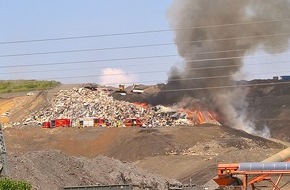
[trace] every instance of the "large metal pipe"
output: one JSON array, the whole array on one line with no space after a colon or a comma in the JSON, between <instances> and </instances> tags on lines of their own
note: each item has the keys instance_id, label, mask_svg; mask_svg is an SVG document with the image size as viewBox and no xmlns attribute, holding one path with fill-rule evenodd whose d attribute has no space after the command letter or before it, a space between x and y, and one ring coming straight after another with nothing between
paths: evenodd
<instances>
[{"instance_id":1,"label":"large metal pipe","mask_svg":"<svg viewBox=\"0 0 290 190\"><path fill-rule=\"evenodd\" d=\"M290 147L288 148L287 148L277 153L266 159L260 162L284 162L290 160ZM214 181L213 179L216 179L214 178L212 179L205 184L206 187L208 187L208 190L213 190L217 188L218 188L218 186Z\"/></svg>"},{"instance_id":2,"label":"large metal pipe","mask_svg":"<svg viewBox=\"0 0 290 190\"><path fill-rule=\"evenodd\" d=\"M247 163L239 163L239 169L237 170L244 171L260 171L269 170L273 171L278 170L290 170L290 162L256 162L251 162Z\"/></svg>"},{"instance_id":3,"label":"large metal pipe","mask_svg":"<svg viewBox=\"0 0 290 190\"><path fill-rule=\"evenodd\" d=\"M290 147L288 148L283 150L268 158L262 161L263 162L281 162L286 161L290 159Z\"/></svg>"}]
</instances>

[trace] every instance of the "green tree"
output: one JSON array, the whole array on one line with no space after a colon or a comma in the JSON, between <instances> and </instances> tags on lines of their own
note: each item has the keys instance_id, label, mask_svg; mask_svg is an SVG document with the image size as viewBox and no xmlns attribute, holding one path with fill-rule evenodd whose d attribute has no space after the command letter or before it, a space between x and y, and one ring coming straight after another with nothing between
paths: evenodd
<instances>
[{"instance_id":1,"label":"green tree","mask_svg":"<svg viewBox=\"0 0 290 190\"><path fill-rule=\"evenodd\" d=\"M25 181L19 180L20 181L16 180L15 180L8 178L2 178L4 179L0 179L0 190L30 190L32 189L32 185L29 183Z\"/></svg>"}]
</instances>

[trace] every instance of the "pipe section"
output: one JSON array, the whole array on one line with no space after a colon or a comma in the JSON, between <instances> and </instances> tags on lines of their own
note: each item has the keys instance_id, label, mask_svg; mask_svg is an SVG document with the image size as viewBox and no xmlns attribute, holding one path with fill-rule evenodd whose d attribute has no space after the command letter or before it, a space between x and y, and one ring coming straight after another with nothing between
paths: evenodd
<instances>
[{"instance_id":1,"label":"pipe section","mask_svg":"<svg viewBox=\"0 0 290 190\"><path fill-rule=\"evenodd\" d=\"M290 163L288 162L271 162L267 163L259 162L252 162L248 163L240 163L239 165L239 169L237 170L244 171L262 171L269 170L273 171L282 170L290 170Z\"/></svg>"},{"instance_id":2,"label":"pipe section","mask_svg":"<svg viewBox=\"0 0 290 190\"><path fill-rule=\"evenodd\" d=\"M290 159L290 147L286 149L285 149L270 157L262 161L263 162L284 162Z\"/></svg>"}]
</instances>

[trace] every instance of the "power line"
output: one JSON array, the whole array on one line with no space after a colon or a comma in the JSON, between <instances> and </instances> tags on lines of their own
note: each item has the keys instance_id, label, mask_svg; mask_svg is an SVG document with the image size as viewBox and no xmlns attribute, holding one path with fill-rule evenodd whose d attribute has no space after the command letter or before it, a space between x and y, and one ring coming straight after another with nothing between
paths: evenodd
<instances>
[{"instance_id":1,"label":"power line","mask_svg":"<svg viewBox=\"0 0 290 190\"><path fill-rule=\"evenodd\" d=\"M161 92L173 92L188 91L205 90L217 89L232 88L246 87L259 86L277 85L286 84L290 84L290 81L286 81L288 82L282 82L274 83L276 82L270 83L262 83L252 84L236 85L223 86L209 87L192 88L175 89L162 90Z\"/></svg>"},{"instance_id":2,"label":"power line","mask_svg":"<svg viewBox=\"0 0 290 190\"><path fill-rule=\"evenodd\" d=\"M68 37L50 38L40 39L22 40L12 41L8 41L0 42L0 44L11 44L24 43L39 42L52 41L69 40L80 39L93 38L106 37L115 36L134 35L142 34L155 33L168 32L178 30L188 30L204 28L226 27L229 26L237 26L241 25L258 24L265 23L278 22L289 21L290 19L290 18L281 18L283 19L263 20L259 21L243 22L235 23L221 24L211 25L199 26L195 26L187 28L183 28L165 29L156 30L140 31L133 32L115 33L106 34L92 35L76 36Z\"/></svg>"},{"instance_id":3,"label":"power line","mask_svg":"<svg viewBox=\"0 0 290 190\"><path fill-rule=\"evenodd\" d=\"M64 79L83 78L87 78L107 76L107 77L112 76L121 76L125 74L98 74L96 75L84 75L74 76L56 77L44 78L41 80L49 80ZM235 75L233 74L229 75L221 75L211 76L195 77L176 79L171 79L167 81L178 81L195 80L214 79L223 78L227 78L232 77ZM144 71L140 72L126 73L126 75L141 74L146 74L150 73L150 74L154 73L158 73L167 72L162 70L160 71ZM271 74L283 72L281 71L277 72L260 73L256 73L249 74L247 75L252 75ZM151 82L159 82L157 81L150 81ZM290 71L284 71L285 72L290 72ZM142 83L140 82L135 82L138 83ZM148 81L146 81L146 82L150 82Z\"/></svg>"},{"instance_id":4,"label":"power line","mask_svg":"<svg viewBox=\"0 0 290 190\"><path fill-rule=\"evenodd\" d=\"M233 77L235 75L233 74L231 74L229 75L212 76L198 77L185 78L177 79L170 79L167 81L178 81L193 80L197 80L210 79L225 78ZM273 74L283 72L281 71L276 71L278 72L273 72L261 73L257 73L247 74L250 75L256 75L269 74ZM290 71L286 71L284 72L288 72Z\"/></svg>"},{"instance_id":5,"label":"power line","mask_svg":"<svg viewBox=\"0 0 290 190\"><path fill-rule=\"evenodd\" d=\"M84 70L88 70L97 69L108 68L108 66L97 66L93 67L75 68L70 69L68 68L64 70L64 69L41 70L31 71L21 71L11 72L7 73L7 72L0 73L2 75L18 74L37 73L47 73L56 72L70 71L79 70L77 71ZM200 67L196 67L188 69L189 70L200 70L213 69L228 68L235 67L239 67L242 65L238 64L235 64L231 65L226 65L214 66ZM119 65L118 67L114 66L109 68L117 68L134 66L147 65L166 64L170 64L167 62L163 62L165 63L156 63L136 64ZM247 66L262 65L267 65L283 63L290 63L290 61L279 61L275 62L263 62L259 63L247 64ZM168 72L168 70L164 70L164 72ZM133 74L138 74L136 73L130 73ZM156 72L154 71L149 71L152 72Z\"/></svg>"},{"instance_id":6,"label":"power line","mask_svg":"<svg viewBox=\"0 0 290 190\"><path fill-rule=\"evenodd\" d=\"M174 79L169 79L167 80L168 82L181 81L198 80L211 79L226 78L232 77L235 75L233 74L229 75L222 75L218 76L202 77L192 77L188 78ZM273 72L261 73L257 73L247 74L250 75L257 75L272 74L280 73L281 71L277 72ZM144 81L147 82L159 82L157 81ZM143 83L141 82L134 82L137 83ZM117 84L116 82L115 84Z\"/></svg>"},{"instance_id":7,"label":"power line","mask_svg":"<svg viewBox=\"0 0 290 190\"><path fill-rule=\"evenodd\" d=\"M122 84L130 85L133 84L139 84L154 83L162 83L162 82L155 80L148 80L144 81L140 81L126 82L122 82ZM166 80L171 82L174 81L183 81L190 80L194 80L196 79L188 78L185 78L181 79L176 79ZM108 83L103 85L104 86L108 86L117 85L121 83ZM266 73L257 73L256 75L264 74L268 74ZM228 77L226 76L221 76L220 78L224 77ZM275 73L276 72L271 72L271 74ZM216 87L220 87L222 86L218 86ZM170 89L173 90L175 89ZM204 88L206 88L205 86Z\"/></svg>"},{"instance_id":8,"label":"power line","mask_svg":"<svg viewBox=\"0 0 290 190\"><path fill-rule=\"evenodd\" d=\"M58 65L78 64L83 63L90 63L101 62L118 61L134 60L143 59L160 58L177 57L179 56L176 54L174 55L160 55L152 56L136 57L118 58L113 59L109 59L91 60L80 61L68 62L60 62L48 63L36 64L32 64L14 65L0 66L0 68L7 68L24 67L30 67L41 66Z\"/></svg>"},{"instance_id":9,"label":"power line","mask_svg":"<svg viewBox=\"0 0 290 190\"><path fill-rule=\"evenodd\" d=\"M113 50L124 49L139 48L152 47L169 45L176 44L187 44L196 43L207 42L224 41L241 39L256 38L275 37L279 36L290 35L290 32L286 33L284 33L272 34L264 35L246 36L230 38L213 39L199 40L192 41L186 42L177 42L175 43L171 42L167 43L151 44L140 45L126 46L113 47L97 48L87 49L67 50L56 51L44 52L22 53L16 54L12 54L0 55L0 57L8 57L27 56L40 55L57 54L70 53L87 52L96 51ZM232 51L236 51L251 50L249 49L242 49L240 50L229 50L229 52ZM226 51L218 51L214 52L211 53L217 53L228 52ZM197 55L200 54L206 54L204 53L196 53ZM264 48L259 48L262 49L266 49ZM271 49L273 48L268 48Z\"/></svg>"},{"instance_id":10,"label":"power line","mask_svg":"<svg viewBox=\"0 0 290 190\"><path fill-rule=\"evenodd\" d=\"M90 60L83 61L67 62L60 62L50 63L32 64L14 65L4 66L0 66L0 68L6 68L25 67L45 66L54 65L65 65L72 64L89 63L104 62L117 61L136 60L144 59L161 58L177 57L180 55L174 54L170 55L160 55L152 56L136 57L118 58L110 59ZM192 63L197 62L216 61L224 60L239 59L247 58L264 57L268 55L254 55L252 56L244 56L226 57L214 58L206 59L186 60L186 62ZM278 55L289 55L290 53L281 53Z\"/></svg>"},{"instance_id":11,"label":"power line","mask_svg":"<svg viewBox=\"0 0 290 190\"><path fill-rule=\"evenodd\" d=\"M236 85L220 86L204 87L190 88L186 88L176 89L178 88L172 89L162 90L159 92L173 92L188 91L205 90L219 89L234 88L246 87L259 86L277 85L286 84L290 84L290 81L284 82L282 82L278 81L280 82L264 83L248 84ZM140 84L148 82L157 82L152 80L152 81L135 82L127 83L122 83L123 84ZM111 84L106 84L102 86L105 86L119 84L121 83L110 83ZM222 77L226 77L224 76L219 76ZM262 74L264 73L260 73L258 74ZM190 80L189 77L188 80ZM70 78L72 78L71 76ZM187 80L186 78L185 80Z\"/></svg>"}]
</instances>

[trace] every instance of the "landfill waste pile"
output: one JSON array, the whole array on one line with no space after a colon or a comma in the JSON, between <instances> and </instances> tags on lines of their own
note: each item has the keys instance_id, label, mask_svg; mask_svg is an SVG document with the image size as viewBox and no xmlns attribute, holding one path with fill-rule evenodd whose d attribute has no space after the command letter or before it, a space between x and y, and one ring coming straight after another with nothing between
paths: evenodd
<instances>
[{"instance_id":1,"label":"landfill waste pile","mask_svg":"<svg viewBox=\"0 0 290 190\"><path fill-rule=\"evenodd\" d=\"M103 118L109 121L110 125L116 127L123 126L124 119L131 118L139 118L142 122L144 127L151 127L172 126L201 124L205 123L219 125L219 124L209 112L175 108L162 106L163 105L153 106L147 105L143 103L131 103L124 101L115 100L108 92L100 90L92 90L84 88L75 88L68 90L60 90L55 96L50 105L35 112L31 113L29 117L24 120L23 123L28 124L37 123L37 124L59 118L68 118L72 120L72 126L78 126L80 118L94 117L99 118Z\"/></svg>"}]
</instances>

